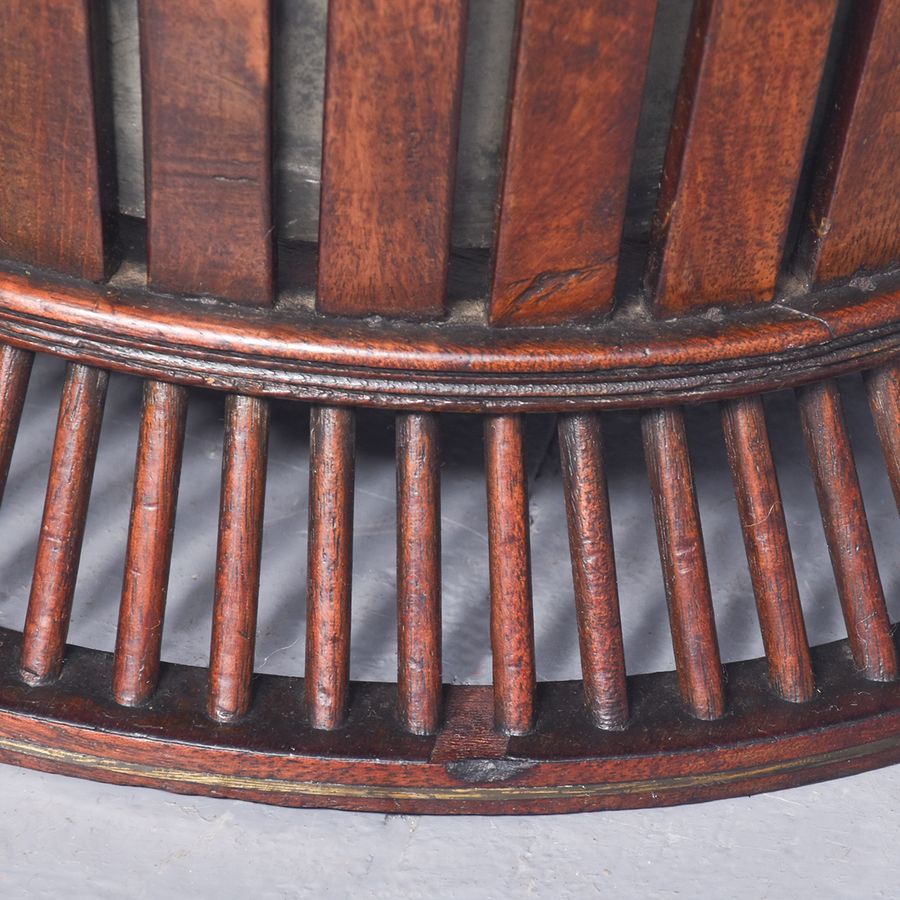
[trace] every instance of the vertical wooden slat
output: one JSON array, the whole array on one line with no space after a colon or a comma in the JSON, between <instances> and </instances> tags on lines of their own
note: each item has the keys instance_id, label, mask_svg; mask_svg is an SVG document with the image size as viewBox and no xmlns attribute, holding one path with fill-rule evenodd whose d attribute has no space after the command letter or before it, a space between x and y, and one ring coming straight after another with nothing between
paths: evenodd
<instances>
[{"instance_id":1,"label":"vertical wooden slat","mask_svg":"<svg viewBox=\"0 0 900 900\"><path fill-rule=\"evenodd\" d=\"M897 674L896 653L852 450L844 421L841 399L836 383L829 381L799 389L798 394L802 425L818 498L825 532L854 660L867 678L880 681L892 680Z\"/></svg>"},{"instance_id":2,"label":"vertical wooden slat","mask_svg":"<svg viewBox=\"0 0 900 900\"><path fill-rule=\"evenodd\" d=\"M494 324L547 324L609 311L615 284L628 182L657 0L640 0L627 4L605 0L577 0L566 4L564 14L552 0L522 0L496 244L490 313Z\"/></svg>"},{"instance_id":3,"label":"vertical wooden slat","mask_svg":"<svg viewBox=\"0 0 900 900\"><path fill-rule=\"evenodd\" d=\"M518 415L490 416L485 422L485 441L491 604L491 639L493 662L493 683L496 727L508 733L521 734L530 730L534 721L535 661L530 556L528 496L524 454L524 420Z\"/></svg>"},{"instance_id":4,"label":"vertical wooden slat","mask_svg":"<svg viewBox=\"0 0 900 900\"><path fill-rule=\"evenodd\" d=\"M827 124L812 194L811 227L807 234L808 270L815 281L822 282L851 275L860 268L878 269L900 260L900 75L900 4L894 0L866 0L851 5L850 35L845 54L839 66L837 99Z\"/></svg>"},{"instance_id":5,"label":"vertical wooden slat","mask_svg":"<svg viewBox=\"0 0 900 900\"><path fill-rule=\"evenodd\" d=\"M465 0L331 0L329 11L317 305L322 312L357 316L379 314L419 317L439 314L443 308L446 283L466 7Z\"/></svg>"},{"instance_id":6,"label":"vertical wooden slat","mask_svg":"<svg viewBox=\"0 0 900 900\"><path fill-rule=\"evenodd\" d=\"M691 712L700 719L720 718L725 712L724 687L703 538L682 411L674 408L652 410L644 413L642 420L643 436L673 641L675 660L681 692Z\"/></svg>"},{"instance_id":7,"label":"vertical wooden slat","mask_svg":"<svg viewBox=\"0 0 900 900\"><path fill-rule=\"evenodd\" d=\"M53 680L61 669L70 618L104 407L108 378L106 372L78 364L69 364L62 394L31 590L25 624L20 667L23 680L36 684Z\"/></svg>"},{"instance_id":8,"label":"vertical wooden slat","mask_svg":"<svg viewBox=\"0 0 900 900\"><path fill-rule=\"evenodd\" d=\"M33 353L6 345L0 345L0 502L4 495L33 362Z\"/></svg>"},{"instance_id":9,"label":"vertical wooden slat","mask_svg":"<svg viewBox=\"0 0 900 900\"><path fill-rule=\"evenodd\" d=\"M140 0L149 281L163 291L214 296L245 304L265 305L273 302L273 242L271 139L271 63L270 0Z\"/></svg>"},{"instance_id":10,"label":"vertical wooden slat","mask_svg":"<svg viewBox=\"0 0 900 900\"><path fill-rule=\"evenodd\" d=\"M783 699L801 703L812 698L815 688L804 622L785 518L765 420L763 403L759 396L724 402L722 412L726 447L733 480L751 578L772 685Z\"/></svg>"},{"instance_id":11,"label":"vertical wooden slat","mask_svg":"<svg viewBox=\"0 0 900 900\"><path fill-rule=\"evenodd\" d=\"M421 734L433 733L440 723L442 684L441 649L441 538L440 515L440 455L437 417L430 414L403 414L397 417L397 532L398 648L398 698L400 720L409 731Z\"/></svg>"},{"instance_id":12,"label":"vertical wooden slat","mask_svg":"<svg viewBox=\"0 0 900 900\"><path fill-rule=\"evenodd\" d=\"M866 373L865 379L871 410L883 452L898 511L900 513L900 363L895 362Z\"/></svg>"},{"instance_id":13,"label":"vertical wooden slat","mask_svg":"<svg viewBox=\"0 0 900 900\"><path fill-rule=\"evenodd\" d=\"M836 0L698 0L695 7L663 174L647 282L657 314L669 317L711 305L763 302L772 299L835 12Z\"/></svg>"},{"instance_id":14,"label":"vertical wooden slat","mask_svg":"<svg viewBox=\"0 0 900 900\"><path fill-rule=\"evenodd\" d=\"M607 483L602 457L603 444L599 418L589 413L562 416L559 423L559 437L584 686L587 704L595 724L605 728L622 727L628 720L627 684Z\"/></svg>"},{"instance_id":15,"label":"vertical wooden slat","mask_svg":"<svg viewBox=\"0 0 900 900\"><path fill-rule=\"evenodd\" d=\"M116 198L115 162L112 154L111 104L107 88L104 5L90 0L4 0L0 5L0 259L10 259L97 281L106 275L111 258Z\"/></svg>"},{"instance_id":16,"label":"vertical wooden slat","mask_svg":"<svg viewBox=\"0 0 900 900\"><path fill-rule=\"evenodd\" d=\"M264 399L230 394L226 401L225 429L213 620L209 675L208 714L219 721L228 721L244 715L249 707L253 671L261 561L269 421L269 406Z\"/></svg>"},{"instance_id":17,"label":"vertical wooden slat","mask_svg":"<svg viewBox=\"0 0 900 900\"><path fill-rule=\"evenodd\" d=\"M119 704L136 706L149 699L155 689L159 674L161 642L172 548L187 406L187 394L183 387L156 381L145 382L126 558L113 673L113 695Z\"/></svg>"},{"instance_id":18,"label":"vertical wooden slat","mask_svg":"<svg viewBox=\"0 0 900 900\"><path fill-rule=\"evenodd\" d=\"M311 412L307 609L307 628L305 690L307 712L311 725L316 728L331 729L338 727L346 716L349 681L354 469L354 413L346 408L318 407Z\"/></svg>"}]
</instances>

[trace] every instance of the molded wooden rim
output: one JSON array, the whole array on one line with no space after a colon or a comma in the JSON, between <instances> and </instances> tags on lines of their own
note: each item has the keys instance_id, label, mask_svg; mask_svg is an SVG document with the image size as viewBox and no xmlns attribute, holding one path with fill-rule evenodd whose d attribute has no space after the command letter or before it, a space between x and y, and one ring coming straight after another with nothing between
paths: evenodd
<instances>
[{"instance_id":1,"label":"molded wooden rim","mask_svg":"<svg viewBox=\"0 0 900 900\"><path fill-rule=\"evenodd\" d=\"M601 326L499 329L452 321L430 324L320 317L302 310L237 308L224 303L189 300L8 270L0 275L0 336L11 344L133 374L245 393L341 404L475 411L511 409L542 411L566 408L633 407L729 397L795 385L872 366L900 352L900 293L897 276L881 278L874 292L849 287L816 293L787 306L783 302L718 318L708 315L661 322L622 317Z\"/></svg>"},{"instance_id":2,"label":"molded wooden rim","mask_svg":"<svg viewBox=\"0 0 900 900\"><path fill-rule=\"evenodd\" d=\"M777 699L767 684L763 659L727 665L731 711L718 722L699 721L683 712L673 672L629 678L633 715L627 731L603 731L592 724L582 702L580 682L542 683L539 690L539 715L534 732L510 738L491 731L492 700L490 687L447 686L446 723L436 737L416 736L401 729L394 716L395 685L353 683L354 704L347 725L334 732L313 731L304 719L302 678L255 676L255 701L248 716L232 726L214 723L204 715L205 669L165 665L159 691L151 703L136 709L117 706L107 691L113 663L109 653L70 647L61 679L51 686L27 687L16 677L20 634L0 629L0 761L103 781L156 787L182 793L233 797L283 805L416 813L534 813L659 806L762 792L862 771L900 760L900 684L865 681L854 670L843 640L812 651L819 689L813 701L799 705Z\"/></svg>"}]
</instances>

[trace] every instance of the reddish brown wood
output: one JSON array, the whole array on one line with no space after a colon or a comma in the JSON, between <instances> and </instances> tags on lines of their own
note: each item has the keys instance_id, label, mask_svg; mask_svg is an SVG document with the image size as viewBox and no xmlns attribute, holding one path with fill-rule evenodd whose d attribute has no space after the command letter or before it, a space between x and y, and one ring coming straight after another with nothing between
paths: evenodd
<instances>
[{"instance_id":1,"label":"reddish brown wood","mask_svg":"<svg viewBox=\"0 0 900 900\"><path fill-rule=\"evenodd\" d=\"M397 417L397 495L398 699L400 720L407 729L417 734L432 734L440 724L442 684L441 646L441 538L440 515L440 456L438 422L435 416L427 414L408 414Z\"/></svg>"},{"instance_id":2,"label":"reddish brown wood","mask_svg":"<svg viewBox=\"0 0 900 900\"><path fill-rule=\"evenodd\" d=\"M265 400L231 394L226 401L225 432L213 619L209 674L208 715L219 721L230 721L246 713L250 705L256 634L257 612L261 562L269 419L269 407Z\"/></svg>"},{"instance_id":3,"label":"reddish brown wood","mask_svg":"<svg viewBox=\"0 0 900 900\"><path fill-rule=\"evenodd\" d=\"M835 382L827 381L802 388L797 391L805 441L814 479L825 532L854 660L867 678L874 680L891 680L897 676L896 653L852 450L844 419L839 391Z\"/></svg>"},{"instance_id":4,"label":"reddish brown wood","mask_svg":"<svg viewBox=\"0 0 900 900\"><path fill-rule=\"evenodd\" d=\"M391 314L418 317L438 314L443 310L447 271L466 6L465 0L331 0L329 11L317 306L321 312L349 315Z\"/></svg>"},{"instance_id":5,"label":"reddish brown wood","mask_svg":"<svg viewBox=\"0 0 900 900\"><path fill-rule=\"evenodd\" d=\"M824 282L851 275L859 269L878 270L900 259L900 114L900 4L894 0L865 0L852 5L849 41L839 67L837 98L826 131L814 186L808 238L808 268L815 281Z\"/></svg>"},{"instance_id":6,"label":"reddish brown wood","mask_svg":"<svg viewBox=\"0 0 900 900\"><path fill-rule=\"evenodd\" d=\"M103 279L110 263L116 201L115 161L112 156L111 110L106 69L104 5L90 0L5 0L0 5L0 257L39 266L92 280Z\"/></svg>"},{"instance_id":7,"label":"reddish brown wood","mask_svg":"<svg viewBox=\"0 0 900 900\"><path fill-rule=\"evenodd\" d=\"M703 538L682 411L676 407L647 411L642 418L643 437L673 641L676 667L682 696L690 711L700 719L717 719L725 713L725 694Z\"/></svg>"},{"instance_id":8,"label":"reddish brown wood","mask_svg":"<svg viewBox=\"0 0 900 900\"><path fill-rule=\"evenodd\" d=\"M140 0L141 50L144 110L149 282L167 292L208 295L246 304L271 304L273 297L273 241L271 151L271 65L270 0L179 0Z\"/></svg>"},{"instance_id":9,"label":"reddish brown wood","mask_svg":"<svg viewBox=\"0 0 900 900\"><path fill-rule=\"evenodd\" d=\"M603 460L603 442L599 419L595 414L561 416L559 423L559 440L569 536L585 697L594 722L601 728L617 728L625 725L628 718L626 675L607 484Z\"/></svg>"},{"instance_id":10,"label":"reddish brown wood","mask_svg":"<svg viewBox=\"0 0 900 900\"><path fill-rule=\"evenodd\" d=\"M22 678L31 685L56 679L62 666L96 457L108 380L107 372L72 363L68 368L62 394L32 583L24 629L20 668Z\"/></svg>"},{"instance_id":11,"label":"reddish brown wood","mask_svg":"<svg viewBox=\"0 0 900 900\"><path fill-rule=\"evenodd\" d=\"M118 626L113 677L113 695L120 704L136 706L149 699L155 690L159 675L161 643L172 547L187 407L187 394L185 388L156 381L145 382L123 585Z\"/></svg>"},{"instance_id":12,"label":"reddish brown wood","mask_svg":"<svg viewBox=\"0 0 900 900\"><path fill-rule=\"evenodd\" d=\"M534 721L535 661L530 556L528 496L524 451L524 420L518 416L491 416L485 420L485 441L491 605L491 642L493 658L493 684L496 728L511 734L521 734L530 731Z\"/></svg>"},{"instance_id":13,"label":"reddish brown wood","mask_svg":"<svg viewBox=\"0 0 900 900\"><path fill-rule=\"evenodd\" d=\"M772 686L783 699L801 703L812 698L815 688L804 621L777 476L770 446L763 404L759 396L724 402L722 412L725 439L752 582Z\"/></svg>"},{"instance_id":14,"label":"reddish brown wood","mask_svg":"<svg viewBox=\"0 0 900 900\"><path fill-rule=\"evenodd\" d=\"M354 472L354 413L347 408L317 407L311 411L308 560L305 691L307 714L312 728L333 729L341 725L347 713L349 676Z\"/></svg>"},{"instance_id":15,"label":"reddish brown wood","mask_svg":"<svg viewBox=\"0 0 900 900\"><path fill-rule=\"evenodd\" d=\"M835 12L835 0L700 0L695 7L669 144L665 160L648 279L657 315L673 316L712 305L728 305L768 301L772 298Z\"/></svg>"},{"instance_id":16,"label":"reddish brown wood","mask_svg":"<svg viewBox=\"0 0 900 900\"><path fill-rule=\"evenodd\" d=\"M4 494L33 362L33 353L6 345L0 345L0 501Z\"/></svg>"},{"instance_id":17,"label":"reddish brown wood","mask_svg":"<svg viewBox=\"0 0 900 900\"><path fill-rule=\"evenodd\" d=\"M900 510L900 363L892 363L866 373L865 379L871 410L883 452L890 480L899 512Z\"/></svg>"},{"instance_id":18,"label":"reddish brown wood","mask_svg":"<svg viewBox=\"0 0 900 900\"><path fill-rule=\"evenodd\" d=\"M498 224L490 314L494 324L548 324L610 311L612 305L628 182L657 0L641 0L627 4L596 0L577 0L567 4L563 15L551 0L524 0L521 9Z\"/></svg>"}]
</instances>

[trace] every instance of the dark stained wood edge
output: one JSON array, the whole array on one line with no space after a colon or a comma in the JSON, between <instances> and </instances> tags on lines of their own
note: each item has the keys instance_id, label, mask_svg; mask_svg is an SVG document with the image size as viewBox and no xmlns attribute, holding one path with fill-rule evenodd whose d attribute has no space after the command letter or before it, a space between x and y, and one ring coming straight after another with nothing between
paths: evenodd
<instances>
[{"instance_id":1,"label":"dark stained wood edge","mask_svg":"<svg viewBox=\"0 0 900 900\"><path fill-rule=\"evenodd\" d=\"M51 681L58 676L62 665L84 533L108 382L108 372L73 363L68 366L62 393L31 588L25 622L20 666L21 678L31 684Z\"/></svg>"},{"instance_id":2,"label":"dark stained wood edge","mask_svg":"<svg viewBox=\"0 0 900 900\"><path fill-rule=\"evenodd\" d=\"M629 720L624 649L621 626L611 518L605 469L603 462L603 441L599 418L592 414L571 414L560 417L558 429L582 669L586 701L596 724L603 728L621 728Z\"/></svg>"},{"instance_id":3,"label":"dark stained wood edge","mask_svg":"<svg viewBox=\"0 0 900 900\"><path fill-rule=\"evenodd\" d=\"M700 719L715 719L724 715L726 706L725 692L704 543L682 410L676 408L645 411L642 416L643 438L676 665L682 697L689 710Z\"/></svg>"},{"instance_id":4,"label":"dark stained wood edge","mask_svg":"<svg viewBox=\"0 0 900 900\"><path fill-rule=\"evenodd\" d=\"M882 447L889 478L898 508L900 513L900 363L895 362L865 373L865 381L872 414L878 436Z\"/></svg>"},{"instance_id":5,"label":"dark stained wood edge","mask_svg":"<svg viewBox=\"0 0 900 900\"><path fill-rule=\"evenodd\" d=\"M349 685L355 449L355 415L351 410L332 407L315 407L310 413L309 513L307 587L305 697L307 716L313 727L328 730L339 728L347 714Z\"/></svg>"},{"instance_id":6,"label":"dark stained wood edge","mask_svg":"<svg viewBox=\"0 0 900 900\"><path fill-rule=\"evenodd\" d=\"M4 495L33 362L33 353L6 345L1 345L0 350L0 502Z\"/></svg>"},{"instance_id":7,"label":"dark stained wood edge","mask_svg":"<svg viewBox=\"0 0 900 900\"><path fill-rule=\"evenodd\" d=\"M495 720L498 730L511 734L526 734L533 726L536 676L529 533L529 511L524 449L524 419L519 416L489 416L484 422L486 483L487 488L492 662Z\"/></svg>"},{"instance_id":8,"label":"dark stained wood edge","mask_svg":"<svg viewBox=\"0 0 900 900\"><path fill-rule=\"evenodd\" d=\"M814 695L815 687L805 626L784 512L766 424L762 397L751 397L725 402L722 409L723 430L762 635L773 687L784 700L807 702Z\"/></svg>"},{"instance_id":9,"label":"dark stained wood edge","mask_svg":"<svg viewBox=\"0 0 900 900\"><path fill-rule=\"evenodd\" d=\"M457 325L397 325L385 320L377 326L273 310L233 309L227 304L202 305L153 294L91 287L47 275L0 274L0 339L19 347L43 351L142 376L233 391L327 403L467 411L579 409L650 406L744 395L871 367L900 354L900 316L895 282L877 280L875 293L852 287L818 293L801 302L742 311L722 322L700 317L653 325L634 323L597 332L585 329L488 329Z\"/></svg>"},{"instance_id":10,"label":"dark stained wood edge","mask_svg":"<svg viewBox=\"0 0 900 900\"><path fill-rule=\"evenodd\" d=\"M216 720L226 722L244 715L250 704L254 657L261 562L269 425L268 401L231 394L226 400L220 509L209 677L208 714Z\"/></svg>"},{"instance_id":11,"label":"dark stained wood edge","mask_svg":"<svg viewBox=\"0 0 900 900\"><path fill-rule=\"evenodd\" d=\"M187 794L207 794L291 806L315 806L400 813L547 813L670 805L774 790L840 776L900 761L900 683L866 683L855 671L845 642L814 649L814 666L821 676L818 695L808 704L791 704L772 697L763 659L726 666L737 700L731 716L707 723L680 712L674 674L636 676L628 684L634 700L633 727L618 733L596 729L578 699L580 682L542 684L542 714L533 734L511 738L502 758L484 759L477 744L455 746L452 757L434 760L435 739L411 736L390 718L395 691L387 685L354 683L355 710L341 733L312 730L290 699L302 694L302 679L257 675L257 699L247 718L223 728L202 715L204 669L165 665L157 697L140 709L118 707L106 691L112 668L111 654L69 647L67 665L56 684L31 689L15 677L21 635L0 629L0 761L113 783L149 786ZM491 688L450 685L447 689L449 714L492 714ZM663 732L671 738L665 749L654 745L655 737Z\"/></svg>"},{"instance_id":12,"label":"dark stained wood edge","mask_svg":"<svg viewBox=\"0 0 900 900\"><path fill-rule=\"evenodd\" d=\"M163 624L171 558L187 409L187 391L183 387L150 380L144 384L142 408L116 645L112 690L117 702L137 706L149 698L158 681Z\"/></svg>"},{"instance_id":13,"label":"dark stained wood edge","mask_svg":"<svg viewBox=\"0 0 900 900\"><path fill-rule=\"evenodd\" d=\"M440 724L442 695L440 460L438 419L433 414L402 414L396 421L397 469L398 713L406 728L416 734L434 733Z\"/></svg>"},{"instance_id":14,"label":"dark stained wood edge","mask_svg":"<svg viewBox=\"0 0 900 900\"><path fill-rule=\"evenodd\" d=\"M838 385L832 380L800 388L797 392L802 428L849 640L855 661L867 678L877 681L894 680L897 676L897 654L849 437L844 420L843 408Z\"/></svg>"}]
</instances>

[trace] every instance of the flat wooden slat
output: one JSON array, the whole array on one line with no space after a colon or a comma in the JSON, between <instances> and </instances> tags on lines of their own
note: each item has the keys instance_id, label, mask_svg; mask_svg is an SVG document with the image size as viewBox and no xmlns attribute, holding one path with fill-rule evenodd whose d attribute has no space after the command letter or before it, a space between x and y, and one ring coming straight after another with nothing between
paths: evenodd
<instances>
[{"instance_id":1,"label":"flat wooden slat","mask_svg":"<svg viewBox=\"0 0 900 900\"><path fill-rule=\"evenodd\" d=\"M896 651L849 437L844 420L842 404L837 384L830 381L801 388L797 392L805 441L812 470L825 533L854 660L867 679L889 681L897 676Z\"/></svg>"},{"instance_id":2,"label":"flat wooden slat","mask_svg":"<svg viewBox=\"0 0 900 900\"><path fill-rule=\"evenodd\" d=\"M433 733L440 723L442 694L441 642L441 538L440 515L440 458L438 420L432 414L403 414L397 418L397 533L398 639L398 697L400 720L409 731L422 734Z\"/></svg>"},{"instance_id":3,"label":"flat wooden slat","mask_svg":"<svg viewBox=\"0 0 900 900\"><path fill-rule=\"evenodd\" d=\"M346 716L349 685L354 469L354 413L346 408L319 407L312 409L310 427L310 469L305 697L308 718L313 728L330 729L338 728Z\"/></svg>"},{"instance_id":4,"label":"flat wooden slat","mask_svg":"<svg viewBox=\"0 0 900 900\"><path fill-rule=\"evenodd\" d=\"M69 364L62 394L32 583L25 623L20 666L22 677L27 683L36 684L53 680L60 673L70 619L108 382L107 372L77 364Z\"/></svg>"},{"instance_id":5,"label":"flat wooden slat","mask_svg":"<svg viewBox=\"0 0 900 900\"><path fill-rule=\"evenodd\" d=\"M111 155L111 106L106 77L104 4L86 0L4 0L0 5L0 257L51 269L91 280L102 280L111 263L116 197L115 163Z\"/></svg>"},{"instance_id":6,"label":"flat wooden slat","mask_svg":"<svg viewBox=\"0 0 900 900\"><path fill-rule=\"evenodd\" d=\"M255 645L261 560L269 423L268 401L254 397L231 395L226 400L225 427L213 618L209 675L208 714L217 721L230 721L246 713L250 704Z\"/></svg>"},{"instance_id":7,"label":"flat wooden slat","mask_svg":"<svg viewBox=\"0 0 900 900\"><path fill-rule=\"evenodd\" d=\"M149 699L156 687L160 665L160 651L171 556L187 407L187 393L183 387L155 381L145 382L134 482L134 486L114 662L113 695L119 704L137 706Z\"/></svg>"},{"instance_id":8,"label":"flat wooden slat","mask_svg":"<svg viewBox=\"0 0 900 900\"><path fill-rule=\"evenodd\" d=\"M583 677L586 701L594 722L601 728L618 728L624 726L628 718L627 684L607 483L602 457L603 443L599 418L589 413L562 416L559 423L559 437Z\"/></svg>"},{"instance_id":9,"label":"flat wooden slat","mask_svg":"<svg viewBox=\"0 0 900 900\"><path fill-rule=\"evenodd\" d=\"M485 439L491 607L491 635L495 722L497 729L510 734L522 734L530 730L534 721L535 659L530 556L528 493L524 451L524 420L518 415L490 416L485 422Z\"/></svg>"},{"instance_id":10,"label":"flat wooden slat","mask_svg":"<svg viewBox=\"0 0 900 900\"><path fill-rule=\"evenodd\" d=\"M883 452L898 511L900 513L900 363L894 362L867 373L865 379L871 410Z\"/></svg>"},{"instance_id":11,"label":"flat wooden slat","mask_svg":"<svg viewBox=\"0 0 900 900\"><path fill-rule=\"evenodd\" d=\"M266 305L273 301L273 241L271 139L271 64L270 0L140 0L149 280L155 288L170 292L214 296L240 303Z\"/></svg>"},{"instance_id":12,"label":"flat wooden slat","mask_svg":"<svg viewBox=\"0 0 900 900\"><path fill-rule=\"evenodd\" d=\"M780 491L769 440L762 400L758 396L725 402L722 411L726 447L730 464L751 578L772 685L781 698L795 702L803 702L812 698L815 688L807 638Z\"/></svg>"},{"instance_id":13,"label":"flat wooden slat","mask_svg":"<svg viewBox=\"0 0 900 900\"><path fill-rule=\"evenodd\" d=\"M610 311L615 283L628 183L657 0L640 0L627 4L605 0L573 0L562 11L554 0L524 0L521 7L496 246L490 313L493 324L549 324Z\"/></svg>"},{"instance_id":14,"label":"flat wooden slat","mask_svg":"<svg viewBox=\"0 0 900 900\"><path fill-rule=\"evenodd\" d=\"M317 306L321 312L358 316L377 314L419 317L439 314L444 309L465 21L465 0L332 0L329 9Z\"/></svg>"},{"instance_id":15,"label":"flat wooden slat","mask_svg":"<svg viewBox=\"0 0 900 900\"><path fill-rule=\"evenodd\" d=\"M710 306L766 302L772 299L835 13L836 0L700 0L695 7L663 174L647 281L657 315L673 316Z\"/></svg>"},{"instance_id":16,"label":"flat wooden slat","mask_svg":"<svg viewBox=\"0 0 900 900\"><path fill-rule=\"evenodd\" d=\"M33 362L33 353L6 345L1 345L0 350L0 501L4 495Z\"/></svg>"},{"instance_id":17,"label":"flat wooden slat","mask_svg":"<svg viewBox=\"0 0 900 900\"><path fill-rule=\"evenodd\" d=\"M690 711L700 719L717 719L725 713L725 693L704 544L682 410L672 408L647 411L642 418L643 437L673 642L676 667L681 692Z\"/></svg>"},{"instance_id":18,"label":"flat wooden slat","mask_svg":"<svg viewBox=\"0 0 900 900\"><path fill-rule=\"evenodd\" d=\"M814 281L823 282L851 275L859 269L877 270L900 260L900 4L894 0L865 0L852 5L849 42L838 69L837 103L826 126L824 144L813 189L808 267Z\"/></svg>"}]
</instances>

